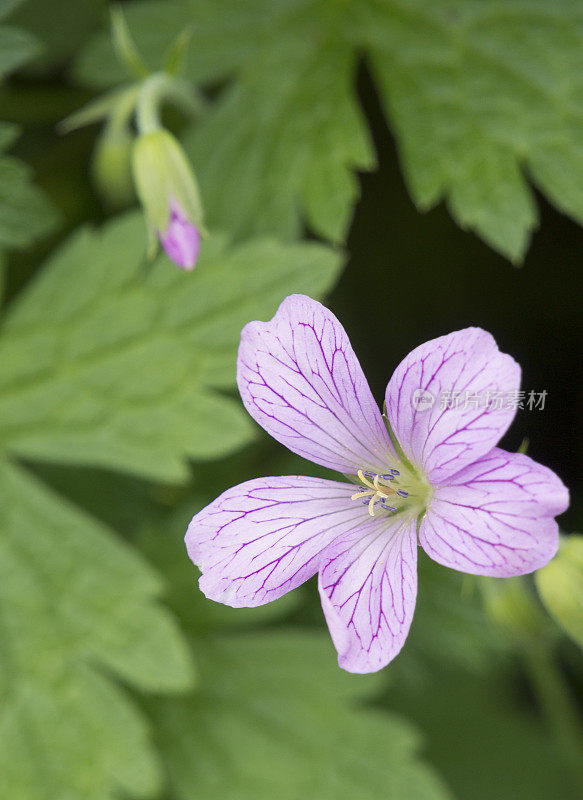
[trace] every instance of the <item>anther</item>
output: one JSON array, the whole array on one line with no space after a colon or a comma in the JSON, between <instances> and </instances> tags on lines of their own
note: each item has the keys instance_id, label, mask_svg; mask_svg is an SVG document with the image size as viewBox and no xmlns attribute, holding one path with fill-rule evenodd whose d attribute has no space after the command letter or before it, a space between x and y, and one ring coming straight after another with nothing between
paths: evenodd
<instances>
[{"instance_id":1,"label":"anther","mask_svg":"<svg viewBox=\"0 0 583 800\"><path fill-rule=\"evenodd\" d=\"M381 506L384 510L391 511L393 512L397 510L395 507L388 505L383 499L381 502Z\"/></svg>"},{"instance_id":2,"label":"anther","mask_svg":"<svg viewBox=\"0 0 583 800\"><path fill-rule=\"evenodd\" d=\"M392 483L395 479L395 475L399 474L399 470L391 469L389 473L381 474L377 474L369 470L365 471L359 469L357 474L359 479L365 488L351 495L352 500L360 499L363 505L368 505L368 509L370 516L374 516L374 506L380 503L381 508L388 511L395 512L397 508L388 504L387 500L391 494L404 498L408 497L408 492L401 489L397 489L385 484ZM379 483L383 480L383 484Z\"/></svg>"}]
</instances>

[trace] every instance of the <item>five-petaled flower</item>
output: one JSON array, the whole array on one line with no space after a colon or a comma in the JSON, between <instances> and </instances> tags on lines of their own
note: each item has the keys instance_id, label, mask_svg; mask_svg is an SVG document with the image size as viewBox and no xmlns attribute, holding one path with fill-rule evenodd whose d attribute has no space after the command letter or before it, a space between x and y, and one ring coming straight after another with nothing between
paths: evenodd
<instances>
[{"instance_id":1,"label":"five-petaled flower","mask_svg":"<svg viewBox=\"0 0 583 800\"><path fill-rule=\"evenodd\" d=\"M251 322L243 329L238 357L238 386L247 410L273 437L299 455L344 474L349 479L340 481L297 476L252 479L227 491L193 517L186 535L188 554L201 569L200 588L208 598L236 607L256 606L275 600L317 573L321 601L341 667L354 673L380 670L401 650L410 627L417 596L417 543L438 563L468 573L500 577L518 576L542 567L554 556L559 542L555 517L568 506L568 492L555 474L523 454L505 452L495 446L512 421L516 409L490 406L418 407L413 398L421 389L435 397L446 391L507 392L519 390L520 368L511 357L499 351L491 334L472 327L421 344L400 363L387 386L384 420L342 326L329 310L310 298L296 294L285 299L271 322Z\"/></svg>"}]
</instances>

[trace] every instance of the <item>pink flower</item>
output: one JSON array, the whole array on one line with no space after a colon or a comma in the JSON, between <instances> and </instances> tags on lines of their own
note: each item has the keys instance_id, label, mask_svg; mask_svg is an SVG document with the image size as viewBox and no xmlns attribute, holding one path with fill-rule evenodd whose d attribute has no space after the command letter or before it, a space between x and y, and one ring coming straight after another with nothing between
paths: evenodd
<instances>
[{"instance_id":1,"label":"pink flower","mask_svg":"<svg viewBox=\"0 0 583 800\"><path fill-rule=\"evenodd\" d=\"M306 296L288 296L270 322L250 322L242 332L238 361L238 385L246 409L267 432L297 454L345 475L353 482L294 476L253 479L227 491L192 518L186 536L189 557L201 568L200 588L208 598L236 607L262 605L278 598L316 574L324 613L343 668L352 672L374 672L389 663L402 648L410 627L416 601L418 544L438 563L468 573L500 577L522 575L544 566L558 550L558 528L554 518L568 507L568 492L555 474L526 456L495 447L511 423L516 410L507 404L485 402L486 397L517 394L521 370L511 357L499 351L491 334L473 327L424 343L403 359L387 385L385 419L381 414L343 327L329 310ZM479 398L477 402L444 405L434 399L460 392Z\"/></svg>"},{"instance_id":2,"label":"pink flower","mask_svg":"<svg viewBox=\"0 0 583 800\"><path fill-rule=\"evenodd\" d=\"M177 201L171 199L170 206L170 216L165 231L157 231L158 238L169 258L183 270L192 271L197 263L200 247L200 233L196 226L190 221Z\"/></svg>"}]
</instances>

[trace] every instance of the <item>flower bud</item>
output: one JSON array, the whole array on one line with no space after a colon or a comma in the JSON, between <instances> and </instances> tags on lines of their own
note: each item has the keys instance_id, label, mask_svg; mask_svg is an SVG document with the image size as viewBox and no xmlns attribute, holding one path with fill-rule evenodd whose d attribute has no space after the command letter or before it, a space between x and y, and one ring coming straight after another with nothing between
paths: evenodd
<instances>
[{"instance_id":1,"label":"flower bud","mask_svg":"<svg viewBox=\"0 0 583 800\"><path fill-rule=\"evenodd\" d=\"M179 143L167 130L159 129L139 135L134 146L132 163L136 189L144 210L151 235L153 250L158 239L168 255L181 269L193 270L198 257L202 227L202 210L196 181L189 163Z\"/></svg>"},{"instance_id":2,"label":"flower bud","mask_svg":"<svg viewBox=\"0 0 583 800\"><path fill-rule=\"evenodd\" d=\"M189 220L178 202L172 198L170 202L170 220L164 233L158 232L159 239L168 257L180 267L188 271L192 270L196 264L200 247L200 232Z\"/></svg>"},{"instance_id":3,"label":"flower bud","mask_svg":"<svg viewBox=\"0 0 583 800\"><path fill-rule=\"evenodd\" d=\"M498 578L484 578L481 582L485 608L487 615L494 624L503 630L514 639L538 639L551 633L551 627L550 622L537 602L536 596L523 577L516 577L502 580Z\"/></svg>"},{"instance_id":4,"label":"flower bud","mask_svg":"<svg viewBox=\"0 0 583 800\"><path fill-rule=\"evenodd\" d=\"M583 648L583 536L574 534L562 537L558 553L552 561L536 573L535 578L538 591L545 606L551 615L571 638Z\"/></svg>"},{"instance_id":5,"label":"flower bud","mask_svg":"<svg viewBox=\"0 0 583 800\"><path fill-rule=\"evenodd\" d=\"M104 201L111 207L115 209L122 208L130 204L135 195L132 181L131 166L131 155L133 144L133 137L128 127L111 130L106 127L96 144L91 167L92 177L95 184Z\"/></svg>"}]
</instances>

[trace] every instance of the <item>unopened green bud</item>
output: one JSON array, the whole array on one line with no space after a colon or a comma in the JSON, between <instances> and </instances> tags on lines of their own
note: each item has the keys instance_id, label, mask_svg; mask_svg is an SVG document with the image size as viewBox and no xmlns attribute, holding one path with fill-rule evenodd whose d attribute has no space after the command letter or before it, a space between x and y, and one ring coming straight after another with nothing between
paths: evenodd
<instances>
[{"instance_id":1,"label":"unopened green bud","mask_svg":"<svg viewBox=\"0 0 583 800\"><path fill-rule=\"evenodd\" d=\"M583 536L579 535L562 536L558 553L552 561L536 573L535 579L538 591L545 606L551 615L573 640L583 647Z\"/></svg>"},{"instance_id":2,"label":"unopened green bud","mask_svg":"<svg viewBox=\"0 0 583 800\"><path fill-rule=\"evenodd\" d=\"M135 196L132 178L131 162L133 143L133 136L128 126L121 129L110 130L106 127L98 139L94 151L91 171L95 185L107 205L115 209L122 208L130 204Z\"/></svg>"},{"instance_id":3,"label":"unopened green bud","mask_svg":"<svg viewBox=\"0 0 583 800\"><path fill-rule=\"evenodd\" d=\"M189 163L178 141L166 129L159 129L139 135L134 145L132 162L134 179L137 192L145 213L154 244L157 238L162 244L170 258L183 269L192 269L196 263L202 230L202 209L197 184Z\"/></svg>"}]
</instances>

